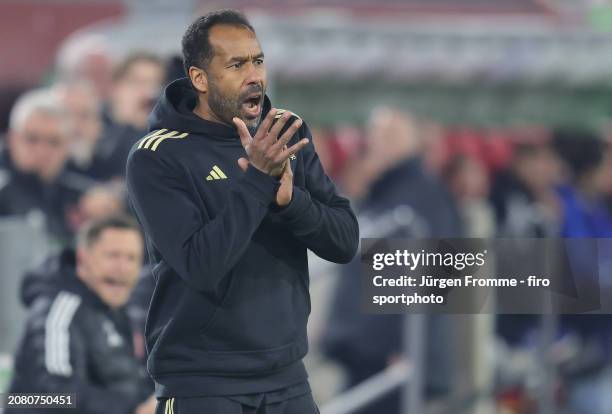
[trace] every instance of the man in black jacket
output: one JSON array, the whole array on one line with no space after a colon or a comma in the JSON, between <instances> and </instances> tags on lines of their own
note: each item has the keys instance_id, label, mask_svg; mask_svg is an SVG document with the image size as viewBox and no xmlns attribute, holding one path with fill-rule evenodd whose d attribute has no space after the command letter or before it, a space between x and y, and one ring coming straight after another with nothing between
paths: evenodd
<instances>
[{"instance_id":1,"label":"man in black jacket","mask_svg":"<svg viewBox=\"0 0 612 414\"><path fill-rule=\"evenodd\" d=\"M82 194L96 182L89 178L65 169L65 164L68 156L70 139L68 125L65 109L55 93L47 88L27 92L20 97L11 112L10 123L6 146L0 152L0 216L24 216L42 219L52 243L64 246L72 242L74 236L70 218L76 211L78 201Z\"/></svg>"},{"instance_id":2,"label":"man in black jacket","mask_svg":"<svg viewBox=\"0 0 612 414\"><path fill-rule=\"evenodd\" d=\"M393 238L460 237L462 232L459 216L453 200L441 181L426 170L422 160L423 145L415 119L394 108L380 108L372 113L363 155L351 165L347 173L354 182L347 186L354 199L361 195L358 213L363 237ZM356 259L343 268L333 297L328 324L323 335L323 346L325 354L346 369L347 387L352 387L385 369L390 364L401 358L404 315L379 315L365 314L360 311L360 284L355 282L355 275L360 272L361 261ZM428 368L424 380L428 396L446 392L450 383L448 379L452 364L447 348L450 323L447 316L433 315L427 319L425 364ZM398 414L400 410L400 391L396 390L360 409L356 414Z\"/></svg>"},{"instance_id":3,"label":"man in black jacket","mask_svg":"<svg viewBox=\"0 0 612 414\"><path fill-rule=\"evenodd\" d=\"M142 237L135 221L117 215L95 222L81 231L76 257L72 251L66 251L59 257L46 262L39 270L27 276L23 283L22 299L30 310L26 331L16 356L14 377L10 389L10 393L76 393L76 410L82 414L153 414L156 405L149 379L134 355L132 332L124 308L140 271L143 255ZM41 408L26 409L14 409L15 414L39 413Z\"/></svg>"},{"instance_id":4,"label":"man in black jacket","mask_svg":"<svg viewBox=\"0 0 612 414\"><path fill-rule=\"evenodd\" d=\"M146 325L149 372L155 381L159 412L190 413L317 413L302 360L308 349L306 326L310 308L307 248L327 260L344 263L352 260L358 245L358 224L347 199L339 196L332 181L325 175L311 142L309 128L292 112L273 109L267 97L264 57L253 29L242 14L227 9L198 18L189 28L183 39L184 62L189 78L170 83L152 115L151 133L138 142L128 159L127 176L129 196L146 234L156 285Z\"/></svg>"}]
</instances>

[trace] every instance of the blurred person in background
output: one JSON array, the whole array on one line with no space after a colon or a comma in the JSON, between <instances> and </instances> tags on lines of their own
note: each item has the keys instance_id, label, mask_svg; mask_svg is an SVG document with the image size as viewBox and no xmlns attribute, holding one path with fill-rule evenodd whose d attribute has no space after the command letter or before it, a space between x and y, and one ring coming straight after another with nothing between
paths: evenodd
<instances>
[{"instance_id":1,"label":"blurred person in background","mask_svg":"<svg viewBox=\"0 0 612 414\"><path fill-rule=\"evenodd\" d=\"M79 229L90 222L100 220L110 216L114 216L127 213L126 206L126 190L123 182L108 182L91 187L80 199L77 211L72 222L73 228ZM152 297L155 283L150 266L145 259L145 263L125 309L130 320L134 339L134 355L146 370L146 358L144 340L144 331L147 311Z\"/></svg>"},{"instance_id":2,"label":"blurred person in background","mask_svg":"<svg viewBox=\"0 0 612 414\"><path fill-rule=\"evenodd\" d=\"M358 214L362 237L459 237L462 233L459 217L454 203L442 182L426 171L422 158L423 148L416 120L411 116L393 108L379 108L373 112L369 121L364 152L348 166L344 182L349 195L358 201ZM348 266L344 266L332 301L330 317L323 338L323 348L328 357L337 362L345 369L347 376L347 387L351 387L382 371L402 354L402 327L403 315L364 315L360 309L361 285L356 278L360 272L360 260L355 258ZM428 321L427 375L426 384L429 397L449 391L451 366L450 353L444 348L448 341L448 318L433 315ZM399 414L399 391L390 394L358 411L359 414Z\"/></svg>"},{"instance_id":3,"label":"blurred person in background","mask_svg":"<svg viewBox=\"0 0 612 414\"><path fill-rule=\"evenodd\" d=\"M363 151L353 159L344 172L345 191L356 202L363 214L373 212L372 217L378 217L382 213L398 205L410 206L416 213L412 234L420 232L426 235L461 235L459 219L452 197L442 182L428 171L423 162L425 144L420 135L420 122L413 116L392 108L382 107L373 111L369 121Z\"/></svg>"},{"instance_id":4,"label":"blurred person in background","mask_svg":"<svg viewBox=\"0 0 612 414\"><path fill-rule=\"evenodd\" d=\"M559 155L565 168L566 181L557 188L561 205L561 217L560 236L566 238L612 238L612 217L606 205L604 196L607 185L609 171L607 158L610 154L607 144L595 131L576 127L556 129L553 134L553 147ZM612 317L608 315L562 315L560 327L562 335L575 337L579 346L571 357L563 363L560 370L569 388L569 406L575 412L586 412L596 414L609 413L612 406L609 390L612 385L611 351L612 347ZM610 285L610 278L602 265L603 261L610 260L610 252L603 248L598 252L591 248L592 244L585 242L582 246L573 248L578 250L568 252L572 267L580 277L592 277L597 284ZM597 278L596 270L597 266L602 274Z\"/></svg>"},{"instance_id":5,"label":"blurred person in background","mask_svg":"<svg viewBox=\"0 0 612 414\"><path fill-rule=\"evenodd\" d=\"M555 189L560 180L561 174L559 159L551 147L549 141L546 137L536 137L519 142L515 145L510 166L495 177L491 195L491 201L495 210L498 233L499 237L555 237L559 234L560 206L558 196Z\"/></svg>"},{"instance_id":6,"label":"blurred person in background","mask_svg":"<svg viewBox=\"0 0 612 414\"><path fill-rule=\"evenodd\" d=\"M552 148L548 134L542 131L516 136L510 165L495 176L491 193L491 200L495 213L498 237L534 238L558 237L560 226L560 203L556 188L561 179L561 165L558 157ZM502 340L511 347L525 346L531 341L538 323L538 317L533 315L498 315L496 329Z\"/></svg>"},{"instance_id":7,"label":"blurred person in background","mask_svg":"<svg viewBox=\"0 0 612 414\"><path fill-rule=\"evenodd\" d=\"M536 238L557 237L559 233L560 207L555 187L560 181L561 172L559 158L551 147L548 132L537 129L529 129L525 132L517 130L514 136L512 155L508 165L494 176L490 199L495 215L497 237ZM537 339L538 329L541 317L537 315L521 315L501 314L496 316L495 332L502 344L517 355L531 351ZM502 395L509 392L520 394L518 399L529 398L523 391L524 384L511 384L511 390L504 389ZM499 269L512 265L512 254L506 254L498 260L497 265ZM504 263L504 258L508 258L509 263Z\"/></svg>"},{"instance_id":8,"label":"blurred person in background","mask_svg":"<svg viewBox=\"0 0 612 414\"><path fill-rule=\"evenodd\" d=\"M44 219L45 227L56 243L63 245L70 243L73 235L68 217L73 211L82 193L93 184L88 178L65 170L65 165L69 156L69 124L66 109L53 91L48 89L41 89L28 92L21 96L12 109L6 147L2 152L2 161L0 195L0 215L7 216L15 215L32 217L36 216Z\"/></svg>"},{"instance_id":9,"label":"blurred person in background","mask_svg":"<svg viewBox=\"0 0 612 414\"><path fill-rule=\"evenodd\" d=\"M126 213L126 197L124 184L119 182L110 182L102 184L97 184L91 187L80 197L76 211L71 217L71 225L73 229L78 230L83 224L93 220L98 220L108 216L122 213Z\"/></svg>"},{"instance_id":10,"label":"blurred person in background","mask_svg":"<svg viewBox=\"0 0 612 414\"><path fill-rule=\"evenodd\" d=\"M112 86L112 75L114 63L114 58L111 53L107 40L103 36L95 34L86 34L78 33L67 40L57 54L55 80L60 83L69 82L85 82L91 84L96 94L100 100L105 101L109 98Z\"/></svg>"},{"instance_id":11,"label":"blurred person in background","mask_svg":"<svg viewBox=\"0 0 612 414\"><path fill-rule=\"evenodd\" d=\"M164 61L155 55L147 52L136 52L129 55L114 68L112 90L109 102L110 106L106 122L123 126L129 126L137 130L146 130L148 116L157 101L166 76Z\"/></svg>"},{"instance_id":12,"label":"blurred person in background","mask_svg":"<svg viewBox=\"0 0 612 414\"><path fill-rule=\"evenodd\" d=\"M610 156L606 142L599 136L592 131L566 128L555 130L553 138L553 145L562 160L567 172L567 182L558 187L558 192L561 202L561 221L560 236L565 237L612 237L612 217L606 205L604 196L607 187L608 173L606 157Z\"/></svg>"},{"instance_id":13,"label":"blurred person in background","mask_svg":"<svg viewBox=\"0 0 612 414\"><path fill-rule=\"evenodd\" d=\"M74 81L59 84L54 87L60 99L66 108L69 120L70 136L70 158L67 164L67 169L77 172L97 180L107 179L108 174L98 149L102 132L101 103L92 86L85 81Z\"/></svg>"},{"instance_id":14,"label":"blurred person in background","mask_svg":"<svg viewBox=\"0 0 612 414\"><path fill-rule=\"evenodd\" d=\"M465 237L479 237L484 238L494 236L496 230L494 213L488 197L490 188L489 177L485 167L481 161L473 156L458 154L451 158L444 170L443 175L457 203L463 226Z\"/></svg>"},{"instance_id":15,"label":"blurred person in background","mask_svg":"<svg viewBox=\"0 0 612 414\"><path fill-rule=\"evenodd\" d=\"M612 233L611 218L604 202L603 193L607 185L605 162L607 151L604 141L592 131L580 128L561 128L553 131L551 138L518 143L510 170L499 178L493 200L497 204L502 235L516 237L584 238L609 237ZM612 345L612 321L608 315L561 315L554 348L566 350L554 357L566 391L570 412L596 414L607 413L611 402L607 397L612 378L609 349ZM516 352L535 351L540 315L499 315L497 319L497 333ZM585 242L582 246L575 245L566 252L577 277L596 277L599 258L593 244Z\"/></svg>"},{"instance_id":16,"label":"blurred person in background","mask_svg":"<svg viewBox=\"0 0 612 414\"><path fill-rule=\"evenodd\" d=\"M143 258L143 240L137 224L131 219L124 216L110 216L90 223L80 231L76 252L67 249L59 256L48 260L40 268L25 277L22 287L22 301L30 310L28 322L15 359L14 375L10 389L12 393L37 393L48 392L75 393L78 412L84 414L112 413L123 414L153 414L157 402L152 396L152 384L134 354L131 328L124 308L138 278ZM6 413L38 413L40 409L8 409Z\"/></svg>"},{"instance_id":17,"label":"blurred person in background","mask_svg":"<svg viewBox=\"0 0 612 414\"><path fill-rule=\"evenodd\" d=\"M420 122L420 128L423 146L423 161L427 170L436 175L442 176L444 168L450 157L450 151L446 134L447 132L442 125L435 121L430 119L422 119Z\"/></svg>"},{"instance_id":18,"label":"blurred person in background","mask_svg":"<svg viewBox=\"0 0 612 414\"><path fill-rule=\"evenodd\" d=\"M129 55L117 65L113 73L113 83L109 100L102 113L103 127L102 137L97 145L96 152L97 157L101 160L99 170L104 172L102 179L125 178L125 167L129 152L134 143L147 132L147 119L160 94L166 74L163 60L155 55L144 52L136 52Z\"/></svg>"}]
</instances>

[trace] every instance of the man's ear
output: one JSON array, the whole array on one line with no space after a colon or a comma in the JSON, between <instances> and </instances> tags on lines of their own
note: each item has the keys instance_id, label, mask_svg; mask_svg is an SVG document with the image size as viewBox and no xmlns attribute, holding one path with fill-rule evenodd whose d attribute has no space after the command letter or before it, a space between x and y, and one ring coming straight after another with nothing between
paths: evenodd
<instances>
[{"instance_id":1,"label":"man's ear","mask_svg":"<svg viewBox=\"0 0 612 414\"><path fill-rule=\"evenodd\" d=\"M189 76L192 83L195 88L201 93L207 93L208 89L208 81L206 72L202 69L194 66L189 67Z\"/></svg>"}]
</instances>

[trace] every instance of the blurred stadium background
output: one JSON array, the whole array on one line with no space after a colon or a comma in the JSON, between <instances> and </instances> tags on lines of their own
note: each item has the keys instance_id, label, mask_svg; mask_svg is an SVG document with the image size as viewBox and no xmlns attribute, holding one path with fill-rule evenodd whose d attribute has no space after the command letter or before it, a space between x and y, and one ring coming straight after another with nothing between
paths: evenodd
<instances>
[{"instance_id":1,"label":"blurred stadium background","mask_svg":"<svg viewBox=\"0 0 612 414\"><path fill-rule=\"evenodd\" d=\"M612 163L607 146L612 133L612 1L605 0L288 0L240 1L86 0L1 0L0 5L0 141L2 148L0 183L0 392L9 385L12 357L27 313L20 301L19 286L25 273L70 243L75 230L89 218L125 208L121 166L130 143L139 138L145 126L142 119L165 83L182 76L179 56L181 35L195 16L220 7L242 9L252 21L267 57L270 96L277 107L292 109L310 124L323 165L358 209L363 237L612 237ZM350 265L342 269L312 257L311 351L308 358L312 387L323 414L370 413L392 414L397 401L410 413L612 413L611 318L593 318L503 317L496 315L429 317L362 317L351 299L358 296L359 276ZM67 108L72 130L64 152L39 144L41 184L33 187L18 181L14 146L9 146L11 112L18 97L40 87L53 92ZM46 157L56 159L62 169L45 181L42 176ZM142 322L142 300L132 309L136 323ZM602 258L601 275L608 277L609 262ZM365 380L366 386L352 387Z\"/></svg>"}]
</instances>

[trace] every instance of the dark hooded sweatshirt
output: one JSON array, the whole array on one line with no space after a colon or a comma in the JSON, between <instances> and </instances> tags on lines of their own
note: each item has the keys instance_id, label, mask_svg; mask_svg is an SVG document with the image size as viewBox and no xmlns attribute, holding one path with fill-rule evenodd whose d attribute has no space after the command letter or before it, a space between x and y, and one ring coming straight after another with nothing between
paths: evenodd
<instances>
[{"instance_id":1,"label":"dark hooded sweatshirt","mask_svg":"<svg viewBox=\"0 0 612 414\"><path fill-rule=\"evenodd\" d=\"M302 361L308 347L306 329L310 306L307 248L326 260L342 263L349 262L357 251L359 226L346 198L339 196L333 183L325 174L311 142L297 154L291 162L294 174L293 198L288 206L280 208L274 203L279 181L251 166L243 173L236 161L246 155L235 127L204 120L193 113L197 97L187 78L170 83L151 116L151 133L135 144L128 160L127 178L130 201L145 232L156 285L147 320L146 333L149 371L155 381L158 397L220 396L270 392L303 382L307 377ZM305 122L288 145L311 135ZM270 102L266 97L263 116L270 110Z\"/></svg>"}]
</instances>

